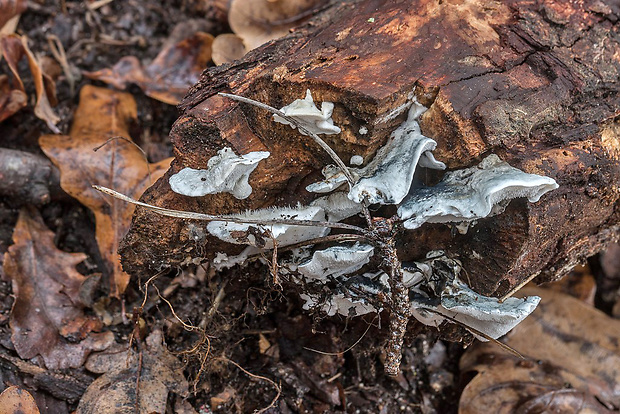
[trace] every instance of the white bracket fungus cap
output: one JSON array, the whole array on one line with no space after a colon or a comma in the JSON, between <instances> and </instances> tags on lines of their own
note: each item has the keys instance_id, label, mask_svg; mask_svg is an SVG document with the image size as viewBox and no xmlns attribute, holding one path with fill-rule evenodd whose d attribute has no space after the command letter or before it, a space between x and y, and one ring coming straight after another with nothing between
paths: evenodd
<instances>
[{"instance_id":1,"label":"white bracket fungus cap","mask_svg":"<svg viewBox=\"0 0 620 414\"><path fill-rule=\"evenodd\" d=\"M559 187L553 178L533 174L529 174L511 166L494 154L487 157L477 166L447 173L442 181L434 187L414 189L398 209L399 218L406 219L404 226L408 229L416 229L426 222L436 223L473 221L501 212L503 201L526 196L530 202L537 202L542 195Z\"/></svg>"},{"instance_id":2,"label":"white bracket fungus cap","mask_svg":"<svg viewBox=\"0 0 620 414\"><path fill-rule=\"evenodd\" d=\"M295 119L309 131L316 134L337 134L341 132L340 128L334 125L331 117L334 107L333 102L322 102L320 112L313 100L310 90L307 89L305 99L298 99L280 109L284 114ZM273 117L274 121L282 124L289 125L295 130L296 126L290 123L283 118L274 114ZM305 135L304 132L299 132Z\"/></svg>"},{"instance_id":3,"label":"white bracket fungus cap","mask_svg":"<svg viewBox=\"0 0 620 414\"><path fill-rule=\"evenodd\" d=\"M249 176L257 167L258 162L268 157L270 153L265 151L251 152L245 155L237 156L231 148L227 147L218 151L217 155L209 159L206 170L185 168L170 177L169 182L172 190L178 194L195 197L224 192L230 193L238 199L245 199L251 194L252 189L248 182Z\"/></svg>"}]
</instances>

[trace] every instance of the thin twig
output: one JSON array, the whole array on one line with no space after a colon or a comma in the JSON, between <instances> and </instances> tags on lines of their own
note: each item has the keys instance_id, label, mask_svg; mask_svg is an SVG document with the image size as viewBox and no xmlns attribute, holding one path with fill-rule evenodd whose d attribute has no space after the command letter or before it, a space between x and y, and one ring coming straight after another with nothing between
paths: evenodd
<instances>
[{"instance_id":1,"label":"thin twig","mask_svg":"<svg viewBox=\"0 0 620 414\"><path fill-rule=\"evenodd\" d=\"M150 164L148 158L148 156L144 150L137 144L132 140L128 138L120 136L116 136L111 138L109 138L106 142L92 149L96 152L103 147L109 143L114 140L123 140L134 146L136 148L142 153L147 169L149 180L152 184L152 180L150 168Z\"/></svg>"},{"instance_id":2,"label":"thin twig","mask_svg":"<svg viewBox=\"0 0 620 414\"><path fill-rule=\"evenodd\" d=\"M520 290L528 283L531 281L541 273L539 271L538 273L534 273L514 287L506 294L498 300L501 303L505 302L504 301L512 296Z\"/></svg>"},{"instance_id":3,"label":"thin twig","mask_svg":"<svg viewBox=\"0 0 620 414\"><path fill-rule=\"evenodd\" d=\"M138 363L136 381L136 388L135 395L136 400L134 408L136 414L140 413L140 385L142 372L143 362L143 352L141 348L140 349L138 355Z\"/></svg>"},{"instance_id":4,"label":"thin twig","mask_svg":"<svg viewBox=\"0 0 620 414\"><path fill-rule=\"evenodd\" d=\"M225 280L219 290L214 299L212 304L206 313L204 318L202 320L199 325L204 330L210 323L213 317L217 311L224 297L225 293L225 288L228 282Z\"/></svg>"},{"instance_id":5,"label":"thin twig","mask_svg":"<svg viewBox=\"0 0 620 414\"><path fill-rule=\"evenodd\" d=\"M328 153L328 154L341 170L347 179L347 180L352 188L356 181L348 168L331 147L316 134L310 131L296 119L275 108L260 102L244 97L232 94L224 93L220 92L219 95L226 97L230 99L246 103L266 110L277 115L298 128L299 131L309 136L324 150Z\"/></svg>"},{"instance_id":6,"label":"thin twig","mask_svg":"<svg viewBox=\"0 0 620 414\"><path fill-rule=\"evenodd\" d=\"M69 91L73 97L75 91L75 77L73 76L73 72L71 72L71 67L67 59L67 55L60 39L55 34L47 35L47 42L54 57L60 64L69 84Z\"/></svg>"},{"instance_id":7,"label":"thin twig","mask_svg":"<svg viewBox=\"0 0 620 414\"><path fill-rule=\"evenodd\" d=\"M503 349L522 359L526 359L523 355L513 348L479 330L468 325L454 318L439 312L433 309L422 307L417 309L422 309L441 316L462 327L474 334L480 336L489 341L499 346Z\"/></svg>"},{"instance_id":8,"label":"thin twig","mask_svg":"<svg viewBox=\"0 0 620 414\"><path fill-rule=\"evenodd\" d=\"M324 243L339 242L337 243L352 241L371 241L368 237L364 235L350 234L335 234L312 239L281 247L279 249L280 252L287 251L297 248L302 247Z\"/></svg>"},{"instance_id":9,"label":"thin twig","mask_svg":"<svg viewBox=\"0 0 620 414\"><path fill-rule=\"evenodd\" d=\"M278 274L279 265L278 264L278 244L277 240L273 235L271 231L268 233L272 240L273 245L272 254L271 266L273 281L274 286L279 286L281 289Z\"/></svg>"},{"instance_id":10,"label":"thin twig","mask_svg":"<svg viewBox=\"0 0 620 414\"><path fill-rule=\"evenodd\" d=\"M341 223L306 220L282 219L248 219L240 217L212 215L164 208L141 202L109 188L97 185L92 185L95 189L116 198L148 209L162 215L171 217L212 222L213 221L237 223L238 224L253 224L263 226L277 225L279 224L293 226L324 227L343 229L364 233L366 229L352 225Z\"/></svg>"},{"instance_id":11,"label":"thin twig","mask_svg":"<svg viewBox=\"0 0 620 414\"><path fill-rule=\"evenodd\" d=\"M168 306L172 314L177 321L182 324L182 325L186 331L190 332L198 330L200 330L200 328L190 324L188 324L181 319L176 313L171 303L166 298L162 296L157 286L153 285L157 293L159 298L165 302Z\"/></svg>"},{"instance_id":12,"label":"thin twig","mask_svg":"<svg viewBox=\"0 0 620 414\"><path fill-rule=\"evenodd\" d=\"M255 410L254 414L261 414L265 412L271 408L274 407L281 394L281 387L274 381L266 377L259 375L253 374L248 371L235 362L225 357L221 357L220 360L227 362L235 366L247 375L252 378L260 380L266 381L273 385L277 392L276 395L268 406L259 410Z\"/></svg>"},{"instance_id":13,"label":"thin twig","mask_svg":"<svg viewBox=\"0 0 620 414\"><path fill-rule=\"evenodd\" d=\"M114 0L98 0L93 2L92 2L89 7L92 10L96 10L101 7L106 5L112 2Z\"/></svg>"}]
</instances>

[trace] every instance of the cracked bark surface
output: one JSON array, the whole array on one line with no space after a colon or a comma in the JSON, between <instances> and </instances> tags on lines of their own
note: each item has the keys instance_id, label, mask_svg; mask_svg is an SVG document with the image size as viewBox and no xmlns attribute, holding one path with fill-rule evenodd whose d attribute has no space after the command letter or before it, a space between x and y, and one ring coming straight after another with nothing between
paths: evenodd
<instances>
[{"instance_id":1,"label":"cracked bark surface","mask_svg":"<svg viewBox=\"0 0 620 414\"><path fill-rule=\"evenodd\" d=\"M491 152L523 171L553 177L561 187L534 204L515 199L502 215L482 220L465 235L456 235L445 225L425 225L398 240L402 261L422 258L428 250L442 249L462 261L472 287L482 294L502 296L535 274L538 282L560 278L573 266L620 237L620 98L618 94L620 69L620 7L610 2L587 0L582 2L518 0L504 1L362 0L330 3L314 20L283 38L250 52L243 60L207 70L180 106L182 114L170 133L177 157L169 172L144 194L142 201L164 207L214 214L232 213L261 207L309 202L313 197L304 187L320 177L320 169L331 160L312 141L286 126L274 123L264 111L217 96L218 92L235 93L278 107L304 96L308 87L317 101L334 101L334 123L342 128L342 134L326 136L325 141L345 160L356 154L368 161L406 116L406 110L398 110L414 89L419 101L430 108L421 119L422 132L439 143L434 156L452 168L471 167ZM241 249L213 239L203 230L206 224L159 216L138 207L131 228L122 245L123 265L130 274L150 273L223 251L234 254ZM225 193L191 199L171 192L167 178L184 167L206 168L208 160L227 145L239 155L254 151L272 152L250 176L252 195L243 201ZM368 134L360 134L360 127L367 127Z\"/></svg>"}]
</instances>

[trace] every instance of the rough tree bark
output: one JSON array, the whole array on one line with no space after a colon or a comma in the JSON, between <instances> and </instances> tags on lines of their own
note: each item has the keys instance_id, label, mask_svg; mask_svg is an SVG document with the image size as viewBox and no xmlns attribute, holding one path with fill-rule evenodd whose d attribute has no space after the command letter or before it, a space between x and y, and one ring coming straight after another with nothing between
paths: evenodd
<instances>
[{"instance_id":1,"label":"rough tree bark","mask_svg":"<svg viewBox=\"0 0 620 414\"><path fill-rule=\"evenodd\" d=\"M502 296L535 274L539 282L555 279L620 236L620 98L618 94L620 70L620 6L597 0L572 1L494 0L362 0L330 3L315 19L286 37L263 46L233 64L208 69L180 106L183 112L170 133L177 157L170 171L143 195L142 200L159 206L217 214L235 212L267 206L306 203L314 197L303 188L319 178L322 165L330 163L328 156L309 140L287 126L275 124L265 112L218 96L217 91L231 92L279 107L301 97L309 87L316 101L335 102L333 119L344 131L325 139L343 160L360 153L367 162L406 116L406 110L390 117L414 89L419 101L430 108L421 119L422 132L439 143L434 156L452 168L470 167L492 152L524 171L553 177L561 186L534 204L514 200L503 215L481 220L467 235L454 235L446 225L425 225L399 241L403 260L419 259L429 250L440 248L462 261L475 291ZM214 254L224 246L206 235L204 224L159 216L138 208L122 249L125 269L131 273L157 270ZM205 168L210 157L227 145L239 154L268 150L272 156L261 162L249 180L254 190L248 199L238 200L228 193L191 199L171 192L167 178L184 167ZM358 133L361 126L369 128L366 135Z\"/></svg>"}]
</instances>

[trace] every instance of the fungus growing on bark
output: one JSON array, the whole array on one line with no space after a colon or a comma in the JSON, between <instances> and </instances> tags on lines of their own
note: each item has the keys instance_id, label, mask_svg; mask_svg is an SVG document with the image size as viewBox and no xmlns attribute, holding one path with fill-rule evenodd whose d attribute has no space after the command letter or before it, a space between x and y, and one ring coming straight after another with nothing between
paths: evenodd
<instances>
[{"instance_id":1,"label":"fungus growing on bark","mask_svg":"<svg viewBox=\"0 0 620 414\"><path fill-rule=\"evenodd\" d=\"M311 279L324 279L328 276L336 277L356 272L369 262L370 258L374 253L374 247L370 245L356 243L352 246L333 246L323 250L318 250L314 252L311 260L297 267L297 271L301 274Z\"/></svg>"},{"instance_id":2,"label":"fungus growing on bark","mask_svg":"<svg viewBox=\"0 0 620 414\"><path fill-rule=\"evenodd\" d=\"M295 101L280 111L267 105L234 95L221 94L232 99L255 105L273 113L276 121L286 123L308 135L328 153L336 165L323 168L324 180L307 187L309 191L328 194L314 200L307 206L267 208L228 217L170 210L138 202L108 189L102 191L165 215L208 221L207 232L225 242L249 246L241 255L229 258L219 253L215 259L221 267L240 262L263 249L288 246L297 250L292 259L281 264L288 281L300 285L304 309L318 309L330 316L340 314L350 317L390 309L390 317L386 346L385 372L392 376L398 374L407 324L411 316L434 327L445 320L460 323L481 339L497 338L507 332L535 309L539 299L535 297L520 299L512 298L503 302L475 293L460 279L461 265L456 258L449 258L441 252L431 252L419 263L404 264L400 261L395 241L399 231L418 227L426 222L468 222L501 213L512 198L527 197L532 203L558 186L553 179L520 171L493 155L488 156L478 166L450 172L435 187L411 188L414 173L418 165L428 168L444 169L446 165L434 159L431 152L436 146L435 141L422 135L418 121L425 108L417 102L412 94L409 102L398 107L393 113L401 113L409 109L408 119L392 133L388 142L366 166L358 169L347 167L317 134L340 132L331 119L333 104L324 101L321 112L315 107L309 90L305 99ZM209 167L204 174L214 174L208 192L228 191L238 196L249 195L251 188L247 181L257 162L267 157L269 153L252 153L238 157L225 148L209 161ZM368 207L369 203L390 204L398 206L398 215L391 218L372 217ZM362 212L368 228L357 227L340 221ZM348 245L336 245L312 252L313 246L319 243L344 243ZM382 257L376 268L368 268L372 254ZM196 185L195 175L191 175L188 183L180 183L183 188ZM354 233L328 235L332 227ZM176 185L184 178L176 174Z\"/></svg>"},{"instance_id":3,"label":"fungus growing on bark","mask_svg":"<svg viewBox=\"0 0 620 414\"><path fill-rule=\"evenodd\" d=\"M264 151L252 152L239 156L235 155L231 148L227 147L218 151L217 155L209 159L206 170L189 168L185 168L170 177L169 182L172 190L179 194L195 197L224 192L230 193L238 199L245 199L251 194L252 189L248 182L249 176L257 167L258 162L268 157L270 153Z\"/></svg>"},{"instance_id":4,"label":"fungus growing on bark","mask_svg":"<svg viewBox=\"0 0 620 414\"><path fill-rule=\"evenodd\" d=\"M487 157L477 166L447 173L442 181L437 186L413 189L409 195L398 209L399 218L406 220L403 225L408 229L414 229L426 222L436 223L440 222L468 222L501 213L511 199L525 197L531 202L537 202L542 195L558 187L557 183L551 178L524 172L499 159L498 155L492 154Z\"/></svg>"},{"instance_id":5,"label":"fungus growing on bark","mask_svg":"<svg viewBox=\"0 0 620 414\"><path fill-rule=\"evenodd\" d=\"M368 165L360 169L350 168L351 174L355 177L360 177L350 190L348 196L353 202L360 203L365 199L372 204L398 204L405 198L411 186L417 165L434 169L445 169L445 165L434 158L431 152L438 145L432 139L422 135L418 121L420 116L426 109L414 99L411 103L407 120L392 133L388 142L378 150L375 156ZM346 177L340 169L333 165L329 165L323 169L324 180L307 186L308 191L319 193L324 193L332 191L346 182Z\"/></svg>"},{"instance_id":6,"label":"fungus growing on bark","mask_svg":"<svg viewBox=\"0 0 620 414\"><path fill-rule=\"evenodd\" d=\"M273 239L277 240L278 246L285 246L303 241L325 236L330 230L325 227L316 226L316 227L281 224L262 225L227 222L228 221L211 221L207 226L207 231L212 235L228 243L248 245L268 249L274 248ZM299 206L295 208L289 207L264 209L249 211L234 217L241 220L246 219L266 222L279 219L292 220L309 220L319 222L325 221L325 212L319 206Z\"/></svg>"},{"instance_id":7,"label":"fungus growing on bark","mask_svg":"<svg viewBox=\"0 0 620 414\"><path fill-rule=\"evenodd\" d=\"M319 206L325 211L328 221L333 222L337 222L361 213L362 211L361 205L350 200L347 195L347 192L341 191L336 191L326 196L320 197L310 203L311 206Z\"/></svg>"},{"instance_id":8,"label":"fungus growing on bark","mask_svg":"<svg viewBox=\"0 0 620 414\"><path fill-rule=\"evenodd\" d=\"M298 99L280 109L287 116L291 117L304 127L309 131L316 134L337 134L341 132L340 128L334 125L331 117L334 107L333 102L322 102L320 111L316 106L312 97L311 91L307 89L305 99ZM289 125L295 130L296 126L275 113L272 118L277 122L282 124ZM300 131L302 134L307 135L304 131Z\"/></svg>"},{"instance_id":9,"label":"fungus growing on bark","mask_svg":"<svg viewBox=\"0 0 620 414\"><path fill-rule=\"evenodd\" d=\"M456 277L452 284L448 285L440 294L440 304L431 306L427 303L413 299L411 303L413 316L427 325L436 326L445 321L455 320L473 329L472 333L479 339L484 341L489 340L477 332L479 332L493 339L497 339L504 335L534 311L540 301L540 297L531 296L520 299L512 297L500 303L499 299L478 294L469 288L463 281Z\"/></svg>"}]
</instances>

